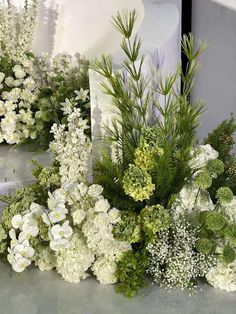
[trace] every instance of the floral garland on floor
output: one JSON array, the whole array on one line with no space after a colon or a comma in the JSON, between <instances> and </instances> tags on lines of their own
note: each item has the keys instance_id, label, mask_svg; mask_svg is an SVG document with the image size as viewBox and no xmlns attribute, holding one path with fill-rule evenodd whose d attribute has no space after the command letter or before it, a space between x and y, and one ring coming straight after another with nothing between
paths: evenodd
<instances>
[{"instance_id":1,"label":"floral garland on floor","mask_svg":"<svg viewBox=\"0 0 236 314\"><path fill-rule=\"evenodd\" d=\"M37 22L38 0L25 1L25 5L23 9L16 9L13 5L11 0L5 5L0 1L0 143L5 142L9 144L30 143L33 150L47 149L51 140L53 139L50 133L51 126L55 123L65 123L63 114L60 104L70 99L77 106L81 108L84 117L90 119L89 106L89 101L88 62L79 57L73 58L66 54L59 55L52 59L44 54L38 58L31 53L35 27Z\"/></svg>"},{"instance_id":2,"label":"floral garland on floor","mask_svg":"<svg viewBox=\"0 0 236 314\"><path fill-rule=\"evenodd\" d=\"M130 244L114 239L112 232L113 227L120 219L120 213L116 208L112 208L107 200L102 196L103 188L95 184L89 184L87 180L88 170L88 161L91 151L91 142L84 132L88 128L87 121L82 119L80 109L67 106L68 120L68 128L63 125L53 125L54 141L50 144L55 155L55 162L60 167L42 168L38 165L37 174L38 182L27 188L35 192L27 196L22 190L21 201L15 194L9 206L4 209L1 230L1 241L2 253L7 253L7 258L13 269L17 272L21 272L33 262L43 271L55 268L65 280L76 283L85 278L92 272L101 283L109 284L117 282L116 271L116 263L122 253L130 249ZM45 195L44 202L41 195Z\"/></svg>"},{"instance_id":3,"label":"floral garland on floor","mask_svg":"<svg viewBox=\"0 0 236 314\"><path fill-rule=\"evenodd\" d=\"M198 279L206 280L214 287L236 292L236 158L231 152L235 142L233 137L236 127L234 118L222 122L205 140L204 145L199 145L197 139L197 129L203 106L201 102L191 103L190 94L192 90L194 77L199 66L197 59L205 47L205 43L198 42L195 49L192 35L184 36L182 45L189 62L186 74L179 67L174 74L163 79L159 75L158 88L150 87L142 73L142 62L137 62L141 43L137 37L132 42L131 38L137 12L133 11L124 16L118 15L113 21L115 26L124 37L122 48L127 58L123 64L125 74L113 66L111 59L104 58L93 63L93 68L106 78L106 83L102 85L106 93L112 97L113 104L121 115L107 128L108 136L107 141L111 141L117 153L114 161L106 150L94 165L94 182L89 184L91 144L88 134L88 122L82 114L82 110L74 104L87 98L87 93L82 91L64 101L58 103L65 122L52 125L51 133L53 137L50 148L54 156L54 162L51 167L46 168L36 162L34 172L36 182L9 195L0 198L8 204L3 212L0 228L0 255L6 258L16 272L22 272L33 263L42 271L55 269L65 280L76 283L93 273L101 284L117 283L117 291L131 298L147 283L147 276L155 283L170 290L175 288L188 289L192 292L196 291ZM179 91L176 83L180 76L183 82L183 92ZM165 106L159 103L156 93L164 95ZM158 112L160 118L153 119L152 112Z\"/></svg>"}]
</instances>

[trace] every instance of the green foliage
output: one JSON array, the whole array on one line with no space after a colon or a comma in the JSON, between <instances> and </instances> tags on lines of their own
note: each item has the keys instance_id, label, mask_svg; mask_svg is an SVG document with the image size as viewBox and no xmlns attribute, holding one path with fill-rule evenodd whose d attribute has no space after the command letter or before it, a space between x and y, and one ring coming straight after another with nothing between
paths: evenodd
<instances>
[{"instance_id":1,"label":"green foliage","mask_svg":"<svg viewBox=\"0 0 236 314\"><path fill-rule=\"evenodd\" d=\"M234 137L233 137L236 130L235 118L232 115L231 118L223 121L216 129L211 132L205 140L205 144L210 144L215 150L219 152L219 158L224 164L224 168L225 168L224 172L220 175L214 181L212 186L209 191L213 200L217 189L222 186L228 186L236 196L236 158L232 151L233 147L235 143Z\"/></svg>"},{"instance_id":2,"label":"green foliage","mask_svg":"<svg viewBox=\"0 0 236 314\"><path fill-rule=\"evenodd\" d=\"M216 198L220 204L225 204L230 203L233 199L233 194L230 188L228 187L220 187L216 192Z\"/></svg>"},{"instance_id":3,"label":"green foliage","mask_svg":"<svg viewBox=\"0 0 236 314\"><path fill-rule=\"evenodd\" d=\"M194 77L200 66L197 59L206 47L206 42L198 41L194 49L194 42L192 34L183 38L182 47L189 61L185 74L179 66L175 73L163 79L160 74L158 78L157 87L153 88L150 78L146 78L143 73L143 58L140 54L141 41L137 36L132 40L132 33L137 13L133 11L123 16L119 14L114 18L113 23L118 31L124 36L121 46L125 56L122 71L114 66L111 58L103 56L101 60L96 60L91 67L105 78L106 83L102 83L105 93L112 97L115 112L119 116L114 119L111 126L106 126L107 136L106 140L116 146L118 164L111 167L120 173L115 176L119 179L119 183L121 187L122 177L130 171L130 164L135 164L149 173L156 188L150 200L142 203L153 204L161 203L167 205L172 194L178 193L185 183L187 179L191 177L191 172L189 165L192 147L197 141L197 131L199 117L203 109L203 105L201 101L190 103L190 94L194 85ZM104 186L105 194L110 194L113 189L112 185L108 185L107 182L112 183L113 178L108 178L112 173L102 171L106 166L101 164L105 161L99 161L95 178L100 184ZM134 200L142 200L149 199L153 187L149 186L149 193L140 197L135 195ZM124 191L133 197L134 193L130 194L132 182L129 180L128 187ZM183 82L183 94L178 88L179 77ZM159 95L163 96L165 100L164 107L159 101ZM130 207L139 209L139 204L133 204ZM123 181L127 181L127 176Z\"/></svg>"},{"instance_id":4,"label":"green foliage","mask_svg":"<svg viewBox=\"0 0 236 314\"><path fill-rule=\"evenodd\" d=\"M118 279L118 284L116 290L118 292L123 293L126 297L131 298L137 294L138 290L146 285L145 276L146 271L148 262L147 258L147 254L145 250L135 252L131 251L124 252L122 256L117 265L117 271L116 275Z\"/></svg>"}]
</instances>

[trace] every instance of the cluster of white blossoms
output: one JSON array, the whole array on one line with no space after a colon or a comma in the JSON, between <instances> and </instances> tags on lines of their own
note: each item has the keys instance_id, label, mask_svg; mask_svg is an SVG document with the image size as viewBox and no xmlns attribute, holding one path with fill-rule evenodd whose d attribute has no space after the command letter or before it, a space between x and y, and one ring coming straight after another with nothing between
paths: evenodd
<instances>
[{"instance_id":1,"label":"cluster of white blossoms","mask_svg":"<svg viewBox=\"0 0 236 314\"><path fill-rule=\"evenodd\" d=\"M211 270L207 273L206 278L209 283L216 288L228 291L228 292L232 291L236 291L236 263L234 260L234 262L228 265L226 265L222 263L218 263L216 267L211 268Z\"/></svg>"},{"instance_id":2,"label":"cluster of white blossoms","mask_svg":"<svg viewBox=\"0 0 236 314\"><path fill-rule=\"evenodd\" d=\"M34 0L26 1L24 7L17 10L15 6L13 5L12 0L7 0L5 6L1 1L0 6L0 39L1 53L17 63L22 61L27 53L31 51L32 42L34 37L34 32L37 20L38 0Z\"/></svg>"},{"instance_id":3,"label":"cluster of white blossoms","mask_svg":"<svg viewBox=\"0 0 236 314\"><path fill-rule=\"evenodd\" d=\"M54 139L50 145L51 150L55 154L55 158L60 164L60 174L62 183L71 182L69 183L80 182L86 180L88 169L88 162L91 152L91 144L89 138L85 134L85 130L89 128L86 120L82 119L80 109L74 108L69 109L68 105L68 126L53 124L51 133L52 132L54 136Z\"/></svg>"},{"instance_id":4,"label":"cluster of white blossoms","mask_svg":"<svg viewBox=\"0 0 236 314\"><path fill-rule=\"evenodd\" d=\"M67 198L70 209L75 231L69 249L60 250L56 253L57 257L57 271L61 274L63 278L72 282L78 282L88 276L87 272L90 268L99 281L104 284L111 284L117 281L115 274L116 272L116 264L122 253L130 249L130 245L124 242L117 241L113 236L112 231L114 224L118 222L120 218L119 210L110 207L109 202L102 196L103 188L99 185L94 184L89 186L85 183L76 184L72 183L67 183L62 186L67 193Z\"/></svg>"},{"instance_id":5,"label":"cluster of white blossoms","mask_svg":"<svg viewBox=\"0 0 236 314\"><path fill-rule=\"evenodd\" d=\"M205 145L200 145L193 149L192 154L192 159L190 162L190 166L192 170L197 170L205 167L207 164L209 160L213 160L218 158L219 157L219 153L212 148L211 145L207 144Z\"/></svg>"},{"instance_id":6,"label":"cluster of white blossoms","mask_svg":"<svg viewBox=\"0 0 236 314\"><path fill-rule=\"evenodd\" d=\"M43 212L42 218L43 222L48 226L50 243L50 248L54 251L70 247L70 240L73 233L73 230L69 224L69 220L67 220L68 209L66 207L66 197L65 193L63 189L58 189L51 193L49 191L48 205L48 209L45 209L44 214Z\"/></svg>"},{"instance_id":7,"label":"cluster of white blossoms","mask_svg":"<svg viewBox=\"0 0 236 314\"><path fill-rule=\"evenodd\" d=\"M38 223L38 218L42 216L42 207L35 203L32 203L28 212L23 215L17 214L12 219L12 228L9 233L11 240L10 244L10 248L8 248L8 255L7 257L9 262L12 266L13 270L17 272L21 272L25 270L26 267L30 265L34 256L35 252L34 248L30 244L29 239L37 237L39 232Z\"/></svg>"},{"instance_id":8,"label":"cluster of white blossoms","mask_svg":"<svg viewBox=\"0 0 236 314\"><path fill-rule=\"evenodd\" d=\"M192 182L188 182L182 189L179 193L177 198L173 204L172 209L174 214L178 216L178 215L186 213L191 213L194 211L208 211L214 209L214 205L211 199L208 191L201 189ZM209 144L205 145L201 145L196 147L192 152L192 160L190 161L190 165L191 169L195 172L194 176L202 170L207 164L210 160L214 160L218 158L219 153L212 148Z\"/></svg>"},{"instance_id":9,"label":"cluster of white blossoms","mask_svg":"<svg viewBox=\"0 0 236 314\"><path fill-rule=\"evenodd\" d=\"M7 143L12 144L19 143L21 140L29 138L35 138L36 134L32 127L34 125L35 121L32 110L32 104L37 100L38 90L36 82L32 77L33 69L33 61L26 57L21 64L15 65L12 69L12 75L9 76L2 72L0 72L0 91L1 95L0 102L0 142L6 141Z\"/></svg>"}]
</instances>

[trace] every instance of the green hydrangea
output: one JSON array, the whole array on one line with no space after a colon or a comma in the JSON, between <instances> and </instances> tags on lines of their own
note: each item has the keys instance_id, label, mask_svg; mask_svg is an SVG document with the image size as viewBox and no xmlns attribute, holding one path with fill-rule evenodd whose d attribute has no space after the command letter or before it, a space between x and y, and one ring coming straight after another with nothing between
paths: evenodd
<instances>
[{"instance_id":1,"label":"green hydrangea","mask_svg":"<svg viewBox=\"0 0 236 314\"><path fill-rule=\"evenodd\" d=\"M223 214L218 212L210 212L212 213L208 213L206 217L206 225L208 228L209 229L213 231L218 231L222 229L226 224L226 222L225 218Z\"/></svg>"},{"instance_id":2,"label":"green hydrangea","mask_svg":"<svg viewBox=\"0 0 236 314\"><path fill-rule=\"evenodd\" d=\"M214 246L211 240L210 240L206 238L200 238L196 243L196 248L198 251L199 252L203 254L210 254L212 251L214 247Z\"/></svg>"},{"instance_id":3,"label":"green hydrangea","mask_svg":"<svg viewBox=\"0 0 236 314\"><path fill-rule=\"evenodd\" d=\"M218 189L216 193L216 198L217 198L219 203L221 204L225 204L230 203L233 199L233 194L230 188L228 187L222 187Z\"/></svg>"},{"instance_id":4,"label":"green hydrangea","mask_svg":"<svg viewBox=\"0 0 236 314\"><path fill-rule=\"evenodd\" d=\"M39 226L39 236L40 236L42 240L47 241L49 241L49 237L48 232L49 232L48 227L45 223L43 223L42 219L39 223L38 228Z\"/></svg>"},{"instance_id":5,"label":"green hydrangea","mask_svg":"<svg viewBox=\"0 0 236 314\"><path fill-rule=\"evenodd\" d=\"M130 212L124 211L126 212L122 212L121 216L121 220L113 229L113 234L116 239L120 241L123 241L131 243L135 243L140 241L141 239L141 231L139 217L136 213Z\"/></svg>"},{"instance_id":6,"label":"green hydrangea","mask_svg":"<svg viewBox=\"0 0 236 314\"><path fill-rule=\"evenodd\" d=\"M163 133L161 129L160 128L152 127L147 127L143 132L141 136L140 141L146 142L149 146L153 148L157 147L161 147L163 145L164 139Z\"/></svg>"},{"instance_id":7,"label":"green hydrangea","mask_svg":"<svg viewBox=\"0 0 236 314\"><path fill-rule=\"evenodd\" d=\"M130 196L136 201L142 201L146 199L149 199L153 193L154 189L155 191L155 186L152 182L152 177L145 171L136 166L131 164L128 169L125 173L123 180L123 187L126 194Z\"/></svg>"},{"instance_id":8,"label":"green hydrangea","mask_svg":"<svg viewBox=\"0 0 236 314\"><path fill-rule=\"evenodd\" d=\"M45 186L45 187L49 188L53 186L59 186L60 184L60 176L58 172L58 168L54 167L44 167L38 177L39 183L41 186Z\"/></svg>"},{"instance_id":9,"label":"green hydrangea","mask_svg":"<svg viewBox=\"0 0 236 314\"><path fill-rule=\"evenodd\" d=\"M7 249L7 243L5 242L1 242L0 245L0 255L5 254L5 253Z\"/></svg>"},{"instance_id":10,"label":"green hydrangea","mask_svg":"<svg viewBox=\"0 0 236 314\"><path fill-rule=\"evenodd\" d=\"M6 233L4 228L3 227L2 223L0 223L0 243L4 241L7 237L7 233Z\"/></svg>"},{"instance_id":11,"label":"green hydrangea","mask_svg":"<svg viewBox=\"0 0 236 314\"><path fill-rule=\"evenodd\" d=\"M163 153L163 149L156 147L154 148L149 145L144 141L140 143L140 145L135 151L135 155L134 153L135 159L134 161L136 165L137 166L143 170L148 171L152 169L155 165L155 161L157 157L162 155Z\"/></svg>"},{"instance_id":12,"label":"green hydrangea","mask_svg":"<svg viewBox=\"0 0 236 314\"><path fill-rule=\"evenodd\" d=\"M227 264L229 264L235 261L236 257L236 255L235 251L231 246L227 245L226 247L225 245L222 256L223 261Z\"/></svg>"},{"instance_id":13,"label":"green hydrangea","mask_svg":"<svg viewBox=\"0 0 236 314\"><path fill-rule=\"evenodd\" d=\"M147 206L141 211L140 216L141 220L142 228L146 235L151 239L155 236L156 233L164 230L167 229L170 224L170 218L169 211L160 205L155 205L151 206Z\"/></svg>"},{"instance_id":14,"label":"green hydrangea","mask_svg":"<svg viewBox=\"0 0 236 314\"><path fill-rule=\"evenodd\" d=\"M194 182L197 187L204 189L209 189L207 188L211 187L212 183L212 178L208 172L204 171L201 172L196 175Z\"/></svg>"},{"instance_id":15,"label":"green hydrangea","mask_svg":"<svg viewBox=\"0 0 236 314\"><path fill-rule=\"evenodd\" d=\"M216 177L224 172L224 164L221 160L217 159L213 160L209 160L207 164L206 168L210 175L214 178L216 178Z\"/></svg>"}]
</instances>

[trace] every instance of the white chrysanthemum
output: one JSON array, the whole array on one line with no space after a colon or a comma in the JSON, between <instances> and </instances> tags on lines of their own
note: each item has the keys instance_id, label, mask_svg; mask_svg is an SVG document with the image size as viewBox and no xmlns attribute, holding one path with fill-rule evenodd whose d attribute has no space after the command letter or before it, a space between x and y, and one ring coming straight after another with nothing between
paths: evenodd
<instances>
[{"instance_id":1,"label":"white chrysanthemum","mask_svg":"<svg viewBox=\"0 0 236 314\"><path fill-rule=\"evenodd\" d=\"M193 158L190 163L190 165L191 169L195 170L200 169L206 166L209 160L213 160L218 158L219 154L219 153L212 148L209 144L205 145L201 145L193 149L192 154Z\"/></svg>"},{"instance_id":2,"label":"white chrysanthemum","mask_svg":"<svg viewBox=\"0 0 236 314\"><path fill-rule=\"evenodd\" d=\"M228 265L227 265L220 263L215 267L211 268L209 272L207 273L206 278L211 285L215 288L216 288L228 291L228 292L232 291L236 291L236 262L234 262Z\"/></svg>"},{"instance_id":3,"label":"white chrysanthemum","mask_svg":"<svg viewBox=\"0 0 236 314\"><path fill-rule=\"evenodd\" d=\"M185 212L191 213L194 211L209 211L214 209L214 206L209 194L207 191L201 190L197 187L191 183L184 185L172 207L173 210L175 214L182 214L187 213Z\"/></svg>"},{"instance_id":4,"label":"white chrysanthemum","mask_svg":"<svg viewBox=\"0 0 236 314\"><path fill-rule=\"evenodd\" d=\"M102 284L113 284L117 282L116 272L117 270L117 264L115 260L116 259L109 259L105 257L99 257L95 262L92 267L93 274L96 276L98 281Z\"/></svg>"},{"instance_id":5,"label":"white chrysanthemum","mask_svg":"<svg viewBox=\"0 0 236 314\"><path fill-rule=\"evenodd\" d=\"M94 253L87 247L85 239L82 234L78 233L74 233L73 238L72 236L71 244L70 248L65 250L61 250L56 253L57 261L57 267L56 265L57 270L65 280L74 283L79 283L81 279L85 279L88 275L87 272L90 267L94 261Z\"/></svg>"}]
</instances>

